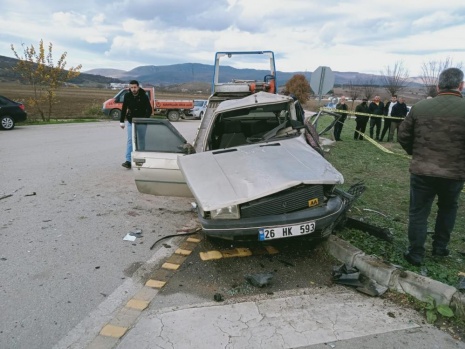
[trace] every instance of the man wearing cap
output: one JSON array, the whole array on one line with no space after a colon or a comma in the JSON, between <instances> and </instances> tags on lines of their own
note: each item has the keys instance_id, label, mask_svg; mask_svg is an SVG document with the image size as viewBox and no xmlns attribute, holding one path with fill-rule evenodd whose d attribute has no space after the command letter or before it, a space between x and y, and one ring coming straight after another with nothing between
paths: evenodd
<instances>
[{"instance_id":1,"label":"man wearing cap","mask_svg":"<svg viewBox=\"0 0 465 349\"><path fill-rule=\"evenodd\" d=\"M356 114L356 128L354 134L354 140L362 140L364 139L363 135L365 132L366 128L369 118L369 116ZM357 113L364 113L368 114L369 112L369 108L367 104L368 100L367 98L363 98L362 103L356 106L355 111Z\"/></svg>"}]
</instances>

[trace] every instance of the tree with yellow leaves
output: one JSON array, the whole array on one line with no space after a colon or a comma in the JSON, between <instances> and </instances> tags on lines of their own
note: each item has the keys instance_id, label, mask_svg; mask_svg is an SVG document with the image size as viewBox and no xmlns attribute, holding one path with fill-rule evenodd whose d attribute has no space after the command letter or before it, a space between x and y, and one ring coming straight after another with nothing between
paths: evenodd
<instances>
[{"instance_id":1,"label":"tree with yellow leaves","mask_svg":"<svg viewBox=\"0 0 465 349\"><path fill-rule=\"evenodd\" d=\"M80 74L81 65L65 69L67 52L62 53L57 63L54 64L52 53L53 44L49 43L47 55L45 51L43 40L41 38L38 50L32 45L28 47L22 44L24 57L19 55L12 44L11 48L18 61L17 65L13 68L22 78L27 83L32 85L34 96L28 99L28 104L37 110L43 121L49 121L52 114L53 106L58 103L56 92L65 82L76 77Z\"/></svg>"},{"instance_id":2,"label":"tree with yellow leaves","mask_svg":"<svg viewBox=\"0 0 465 349\"><path fill-rule=\"evenodd\" d=\"M292 77L286 82L285 87L284 94L292 94L298 99L301 104L305 104L309 100L311 92L311 88L309 82L303 74L296 74Z\"/></svg>"}]
</instances>

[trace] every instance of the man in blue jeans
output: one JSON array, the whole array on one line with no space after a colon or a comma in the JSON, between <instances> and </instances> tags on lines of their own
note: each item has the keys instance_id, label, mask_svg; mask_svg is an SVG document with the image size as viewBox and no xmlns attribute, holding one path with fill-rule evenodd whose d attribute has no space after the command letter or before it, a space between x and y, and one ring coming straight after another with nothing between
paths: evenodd
<instances>
[{"instance_id":1,"label":"man in blue jeans","mask_svg":"<svg viewBox=\"0 0 465 349\"><path fill-rule=\"evenodd\" d=\"M122 129L127 128L127 141L125 162L121 165L129 170L131 167L131 154L133 149L132 140L132 118L139 118L150 117L152 111L152 107L149 99L146 93L139 85L138 81L132 80L129 84L129 92L125 94L123 101L122 111L120 119L120 126Z\"/></svg>"},{"instance_id":2,"label":"man in blue jeans","mask_svg":"<svg viewBox=\"0 0 465 349\"><path fill-rule=\"evenodd\" d=\"M408 231L409 245L408 251L404 255L405 259L412 265L421 265L425 255L425 245L427 234L427 223L434 199L437 197L438 210L435 223L432 246L432 255L444 257L449 255L448 245L455 223L457 213L459 196L464 186L465 174L465 100L461 94L464 84L464 74L459 68L448 68L441 72L438 81L438 94L435 98L423 100L415 104L399 127L398 140L406 152L412 156L410 167L410 198Z\"/></svg>"}]
</instances>

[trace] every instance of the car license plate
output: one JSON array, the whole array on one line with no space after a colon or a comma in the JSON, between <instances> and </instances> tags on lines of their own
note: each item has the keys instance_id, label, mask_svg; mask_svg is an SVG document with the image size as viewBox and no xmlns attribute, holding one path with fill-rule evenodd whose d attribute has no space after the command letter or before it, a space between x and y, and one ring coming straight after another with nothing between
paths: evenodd
<instances>
[{"instance_id":1,"label":"car license plate","mask_svg":"<svg viewBox=\"0 0 465 349\"><path fill-rule=\"evenodd\" d=\"M315 231L316 223L313 221L308 222L296 225L288 226L284 226L269 228L259 228L259 241L263 241L273 239L298 236L309 234Z\"/></svg>"}]
</instances>

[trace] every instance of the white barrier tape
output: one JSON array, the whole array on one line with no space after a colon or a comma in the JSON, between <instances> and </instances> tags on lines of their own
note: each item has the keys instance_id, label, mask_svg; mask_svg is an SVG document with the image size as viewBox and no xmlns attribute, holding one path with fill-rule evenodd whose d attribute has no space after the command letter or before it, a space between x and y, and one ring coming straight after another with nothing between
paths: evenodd
<instances>
[{"instance_id":1,"label":"white barrier tape","mask_svg":"<svg viewBox=\"0 0 465 349\"><path fill-rule=\"evenodd\" d=\"M357 130L354 131L357 132L361 135L371 143L377 147L379 149L384 152L389 154L393 154L399 156L409 159L411 159L411 156L409 155L404 154L400 154L393 152L390 150L386 148L367 135Z\"/></svg>"}]
</instances>

